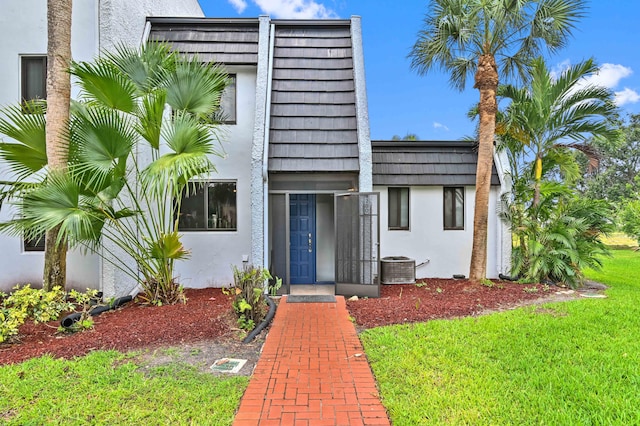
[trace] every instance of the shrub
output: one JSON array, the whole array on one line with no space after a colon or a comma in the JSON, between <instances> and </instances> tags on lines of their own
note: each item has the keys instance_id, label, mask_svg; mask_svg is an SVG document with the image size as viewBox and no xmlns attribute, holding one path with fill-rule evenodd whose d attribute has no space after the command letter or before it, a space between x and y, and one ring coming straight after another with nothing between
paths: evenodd
<instances>
[{"instance_id":1,"label":"shrub","mask_svg":"<svg viewBox=\"0 0 640 426\"><path fill-rule=\"evenodd\" d=\"M622 208L619 216L621 223L621 228L624 233L633 238L640 244L640 200L634 200L626 203Z\"/></svg>"},{"instance_id":2,"label":"shrub","mask_svg":"<svg viewBox=\"0 0 640 426\"><path fill-rule=\"evenodd\" d=\"M25 318L21 316L21 312L16 310L9 309L3 306L0 306L0 343L8 341L18 334L19 327L24 323Z\"/></svg>"},{"instance_id":3,"label":"shrub","mask_svg":"<svg viewBox=\"0 0 640 426\"><path fill-rule=\"evenodd\" d=\"M34 289L28 284L24 286L15 286L14 290L11 294L5 301L5 306L16 312L12 315L16 317L31 318L35 323L48 322L57 319L62 312L69 311L74 309L74 305L66 300L66 294L60 286L55 286L50 292L43 289Z\"/></svg>"},{"instance_id":4,"label":"shrub","mask_svg":"<svg viewBox=\"0 0 640 426\"><path fill-rule=\"evenodd\" d=\"M82 307L82 315L78 325L74 329L75 331L92 327L92 321L89 317L88 312L97 295L97 290L87 289L87 293L81 293L73 290L68 294L74 300L75 304L69 301L65 292L58 285L48 292L43 289L34 289L28 284L24 286L15 286L13 292L8 296L0 293L0 298L2 302L0 306L0 343L9 341L17 336L20 326L30 319L36 323L49 322L58 319L63 312L73 311L79 303Z\"/></svg>"},{"instance_id":5,"label":"shrub","mask_svg":"<svg viewBox=\"0 0 640 426\"><path fill-rule=\"evenodd\" d=\"M264 319L266 312L266 303L264 295L264 282L273 278L267 269L260 268L249 265L245 265L242 269L233 266L234 282L234 296L233 308L238 318L238 325L243 329L248 331L251 330Z\"/></svg>"}]
</instances>

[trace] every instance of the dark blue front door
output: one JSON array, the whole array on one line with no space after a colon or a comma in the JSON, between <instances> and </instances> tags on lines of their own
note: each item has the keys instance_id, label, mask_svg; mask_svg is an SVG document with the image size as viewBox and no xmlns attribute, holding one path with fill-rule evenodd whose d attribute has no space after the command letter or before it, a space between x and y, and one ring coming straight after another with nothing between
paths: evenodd
<instances>
[{"instance_id":1,"label":"dark blue front door","mask_svg":"<svg viewBox=\"0 0 640 426\"><path fill-rule=\"evenodd\" d=\"M290 202L290 284L311 284L315 283L316 258L316 222L315 213L316 211L315 194L292 194L289 196Z\"/></svg>"}]
</instances>

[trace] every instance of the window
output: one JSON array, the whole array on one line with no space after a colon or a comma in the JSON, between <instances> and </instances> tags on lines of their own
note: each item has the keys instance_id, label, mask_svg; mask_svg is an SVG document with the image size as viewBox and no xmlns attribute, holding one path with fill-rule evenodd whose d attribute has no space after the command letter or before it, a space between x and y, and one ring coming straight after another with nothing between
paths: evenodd
<instances>
[{"instance_id":1,"label":"window","mask_svg":"<svg viewBox=\"0 0 640 426\"><path fill-rule=\"evenodd\" d=\"M236 124L236 74L229 74L229 83L222 94L220 102L220 108L214 115L214 120L224 124Z\"/></svg>"},{"instance_id":2,"label":"window","mask_svg":"<svg viewBox=\"0 0 640 426\"><path fill-rule=\"evenodd\" d=\"M409 230L409 188L403 187L398 188L388 188L388 215L389 229L394 230Z\"/></svg>"},{"instance_id":3,"label":"window","mask_svg":"<svg viewBox=\"0 0 640 426\"><path fill-rule=\"evenodd\" d=\"M184 231L213 230L236 230L237 225L236 196L236 182L194 182L189 185L187 196L187 191L183 192L181 210L178 226L179 230Z\"/></svg>"},{"instance_id":4,"label":"window","mask_svg":"<svg viewBox=\"0 0 640 426\"><path fill-rule=\"evenodd\" d=\"M464 229L464 187L444 187L444 230L460 230Z\"/></svg>"},{"instance_id":5,"label":"window","mask_svg":"<svg viewBox=\"0 0 640 426\"><path fill-rule=\"evenodd\" d=\"M36 99L46 99L46 86L47 64L47 56L21 56L21 98L23 102Z\"/></svg>"},{"instance_id":6,"label":"window","mask_svg":"<svg viewBox=\"0 0 640 426\"><path fill-rule=\"evenodd\" d=\"M37 238L31 239L23 238L23 248L25 252L43 252L45 249L45 235L41 233Z\"/></svg>"}]
</instances>

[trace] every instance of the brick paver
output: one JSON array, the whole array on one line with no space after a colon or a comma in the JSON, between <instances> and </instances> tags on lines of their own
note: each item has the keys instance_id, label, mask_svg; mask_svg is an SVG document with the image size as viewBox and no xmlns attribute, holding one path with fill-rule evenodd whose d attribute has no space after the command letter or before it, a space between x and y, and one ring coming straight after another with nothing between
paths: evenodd
<instances>
[{"instance_id":1,"label":"brick paver","mask_svg":"<svg viewBox=\"0 0 640 426\"><path fill-rule=\"evenodd\" d=\"M375 382L354 327L349 318L344 297L336 295L336 303L286 303L286 295L280 303L265 343L262 354L243 397L233 426L300 425L390 425L386 412L380 401Z\"/></svg>"}]
</instances>

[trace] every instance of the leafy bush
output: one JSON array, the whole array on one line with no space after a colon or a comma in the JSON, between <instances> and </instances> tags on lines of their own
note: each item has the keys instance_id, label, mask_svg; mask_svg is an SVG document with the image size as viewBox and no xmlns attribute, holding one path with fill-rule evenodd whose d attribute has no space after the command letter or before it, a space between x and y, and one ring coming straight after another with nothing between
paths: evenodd
<instances>
[{"instance_id":1,"label":"leafy bush","mask_svg":"<svg viewBox=\"0 0 640 426\"><path fill-rule=\"evenodd\" d=\"M25 318L21 315L21 311L9 309L3 306L0 306L0 344L11 339L18 334L19 327L24 323Z\"/></svg>"},{"instance_id":2,"label":"leafy bush","mask_svg":"<svg viewBox=\"0 0 640 426\"><path fill-rule=\"evenodd\" d=\"M621 223L621 228L624 233L633 238L635 238L640 246L640 200L634 200L626 203L622 208L619 216Z\"/></svg>"},{"instance_id":3,"label":"leafy bush","mask_svg":"<svg viewBox=\"0 0 640 426\"><path fill-rule=\"evenodd\" d=\"M540 282L544 280L550 280L567 284L572 287L578 286L584 279L582 271L586 268L599 269L602 265L602 258L610 253L600 239L601 235L612 230L613 225L609 218L611 213L608 204L603 201L586 200L577 198L564 199L560 202L551 202L546 205L544 197L541 205L544 209L528 208L520 218L518 226L513 228L514 236L518 244L513 251L513 274L521 276L526 282Z\"/></svg>"},{"instance_id":4,"label":"leafy bush","mask_svg":"<svg viewBox=\"0 0 640 426\"><path fill-rule=\"evenodd\" d=\"M238 318L238 325L243 329L249 331L251 330L264 319L266 312L266 302L264 294L264 282L273 278L267 269L260 268L249 265L245 265L242 269L233 266L234 282L234 296L233 308Z\"/></svg>"},{"instance_id":5,"label":"leafy bush","mask_svg":"<svg viewBox=\"0 0 640 426\"><path fill-rule=\"evenodd\" d=\"M66 300L66 294L61 287L55 286L50 292L43 289L34 289L28 284L24 286L15 286L14 290L11 294L5 301L5 306L13 311L21 312L16 317L31 318L35 323L48 322L57 319L62 312L69 311L74 309L74 305Z\"/></svg>"},{"instance_id":6,"label":"leafy bush","mask_svg":"<svg viewBox=\"0 0 640 426\"><path fill-rule=\"evenodd\" d=\"M10 341L18 334L19 327L29 319L37 323L45 323L58 319L62 313L75 310L77 305L82 305L81 319L72 331L76 331L92 327L92 321L88 314L97 295L97 290L87 289L87 293L82 293L72 290L69 295L76 303L69 301L65 292L58 285L48 292L43 289L34 289L28 284L24 286L15 286L13 292L8 296L0 294L1 303L0 308L0 343Z\"/></svg>"}]
</instances>

